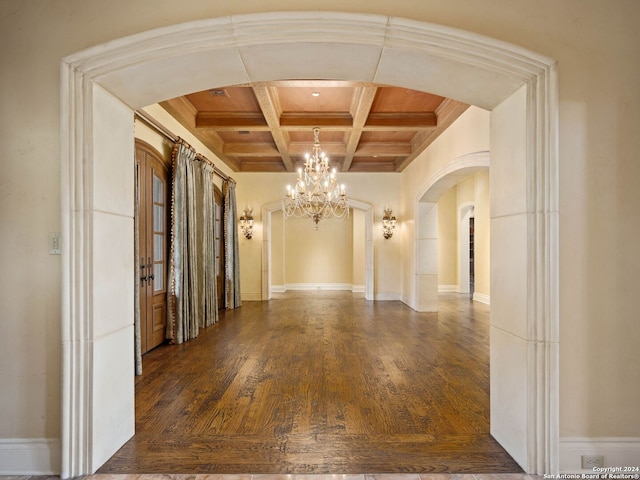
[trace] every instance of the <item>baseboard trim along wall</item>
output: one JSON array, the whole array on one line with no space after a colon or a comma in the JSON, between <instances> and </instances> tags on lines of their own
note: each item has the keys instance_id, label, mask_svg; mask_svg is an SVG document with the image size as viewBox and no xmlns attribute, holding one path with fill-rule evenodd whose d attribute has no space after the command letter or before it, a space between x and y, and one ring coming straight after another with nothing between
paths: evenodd
<instances>
[{"instance_id":1,"label":"baseboard trim along wall","mask_svg":"<svg viewBox=\"0 0 640 480\"><path fill-rule=\"evenodd\" d=\"M458 291L458 286L456 285L438 285L438 293L457 293Z\"/></svg>"},{"instance_id":2,"label":"baseboard trim along wall","mask_svg":"<svg viewBox=\"0 0 640 480\"><path fill-rule=\"evenodd\" d=\"M377 301L401 301L401 295L398 293L377 293L379 294L375 294L374 299Z\"/></svg>"},{"instance_id":3,"label":"baseboard trim along wall","mask_svg":"<svg viewBox=\"0 0 640 480\"><path fill-rule=\"evenodd\" d=\"M43 438L37 439L0 439L0 475L60 475L61 444L59 439Z\"/></svg>"},{"instance_id":4,"label":"baseboard trim along wall","mask_svg":"<svg viewBox=\"0 0 640 480\"><path fill-rule=\"evenodd\" d=\"M640 437L597 437L593 438L583 437L565 437L560 439L560 473L601 473L614 475L629 474L638 476L638 472L620 470L616 468L633 467L640 467ZM582 469L581 461L583 455L595 455L603 457L603 467L612 469L597 472L592 469Z\"/></svg>"},{"instance_id":5,"label":"baseboard trim along wall","mask_svg":"<svg viewBox=\"0 0 640 480\"><path fill-rule=\"evenodd\" d=\"M490 296L485 294L478 293L474 293L472 298L473 300L483 304L490 305Z\"/></svg>"}]
</instances>

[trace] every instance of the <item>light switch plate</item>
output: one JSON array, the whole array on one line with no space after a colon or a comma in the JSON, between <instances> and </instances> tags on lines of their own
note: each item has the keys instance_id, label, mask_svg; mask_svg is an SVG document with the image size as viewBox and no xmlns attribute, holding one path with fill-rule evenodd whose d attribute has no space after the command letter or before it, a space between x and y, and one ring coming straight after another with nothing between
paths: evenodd
<instances>
[{"instance_id":1,"label":"light switch plate","mask_svg":"<svg viewBox=\"0 0 640 480\"><path fill-rule=\"evenodd\" d=\"M49 236L49 253L53 255L60 255L61 253L61 242L60 233L50 233Z\"/></svg>"}]
</instances>

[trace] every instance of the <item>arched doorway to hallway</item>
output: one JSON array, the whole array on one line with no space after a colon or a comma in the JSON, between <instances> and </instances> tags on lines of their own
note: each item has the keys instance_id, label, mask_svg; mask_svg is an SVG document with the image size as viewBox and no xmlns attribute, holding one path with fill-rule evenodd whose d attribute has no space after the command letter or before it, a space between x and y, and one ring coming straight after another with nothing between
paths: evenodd
<instances>
[{"instance_id":1,"label":"arched doorway to hallway","mask_svg":"<svg viewBox=\"0 0 640 480\"><path fill-rule=\"evenodd\" d=\"M108 239L128 236L133 224L131 176L132 110L161 100L213 86L281 78L359 79L435 92L489 109L499 108L519 86L525 91L523 114L526 118L525 156L519 165L527 195L516 220L529 226L521 248L529 266L521 273L527 281L525 322L530 333L517 347L527 360L518 367L529 388L518 408L504 412L504 423L509 425L510 415L525 423L526 432L500 432L529 473L553 473L557 467L557 256L555 138L556 125L555 62L522 49L467 33L410 20L370 15L325 13L321 15L297 12L229 17L170 27L122 39L67 57L63 62L62 95L62 234L68 239L63 252L63 394L62 477L92 473L133 432L132 359L132 304L104 305L98 293L118 283L126 294L132 281L133 261L111 267L106 275L94 276L94 268L127 248ZM508 331L498 326L493 364L508 347ZM158 82L159 72L174 71L173 61L180 58L181 75ZM323 27L321 32L303 27L308 19ZM492 298L492 310L501 306ZM327 63L323 59L343 59ZM284 49L289 55L276 55Z\"/></svg>"}]
</instances>

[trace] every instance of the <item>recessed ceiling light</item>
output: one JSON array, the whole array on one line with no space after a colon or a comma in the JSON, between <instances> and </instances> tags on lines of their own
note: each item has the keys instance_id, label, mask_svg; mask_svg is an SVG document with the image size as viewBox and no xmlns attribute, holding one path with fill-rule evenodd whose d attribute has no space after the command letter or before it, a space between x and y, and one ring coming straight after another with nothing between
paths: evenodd
<instances>
[{"instance_id":1,"label":"recessed ceiling light","mask_svg":"<svg viewBox=\"0 0 640 480\"><path fill-rule=\"evenodd\" d=\"M320 93L316 91L315 91L310 94L315 97L316 97L320 96Z\"/></svg>"}]
</instances>

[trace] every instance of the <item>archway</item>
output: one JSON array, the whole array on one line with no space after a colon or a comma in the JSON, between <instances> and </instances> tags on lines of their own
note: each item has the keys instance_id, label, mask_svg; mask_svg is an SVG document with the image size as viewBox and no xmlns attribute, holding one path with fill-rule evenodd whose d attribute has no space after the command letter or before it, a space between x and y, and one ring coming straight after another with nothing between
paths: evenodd
<instances>
[{"instance_id":1,"label":"archway","mask_svg":"<svg viewBox=\"0 0 640 480\"><path fill-rule=\"evenodd\" d=\"M441 195L468 176L481 170L490 168L489 152L474 152L448 161L446 165L425 182L416 199L415 211L417 212L415 220L416 248L415 286L417 299L415 309L419 311L437 311L438 284L438 270L437 203Z\"/></svg>"},{"instance_id":2,"label":"archway","mask_svg":"<svg viewBox=\"0 0 640 480\"><path fill-rule=\"evenodd\" d=\"M263 239L262 254L262 299L265 300L271 299L272 295L271 286L271 271L272 267L271 256L271 240L272 236L271 227L272 223L271 218L272 213L282 209L282 201L278 200L262 206ZM373 242L373 206L365 202L349 199L349 207L364 211L365 220L365 300L374 300L374 287L373 289L374 275Z\"/></svg>"},{"instance_id":3,"label":"archway","mask_svg":"<svg viewBox=\"0 0 640 480\"><path fill-rule=\"evenodd\" d=\"M61 141L62 169L61 190L63 245L62 268L63 393L62 478L92 473L133 433L132 327L128 319L133 319L133 255L126 243L133 226L132 129L133 110L171 97L218 86L286 78L346 79L389 84L436 93L491 110L520 87L526 88L527 137L526 178L528 187L527 210L536 216L524 249L532 264L527 293L532 306L526 318L537 342L521 372L531 388L525 411L517 414L527 418L525 470L532 473L554 473L557 469L557 390L558 264L557 203L555 62L512 45L454 29L395 17L358 14L292 12L233 16L171 26L112 41L62 59ZM118 306L107 301L116 295L123 300Z\"/></svg>"}]
</instances>

